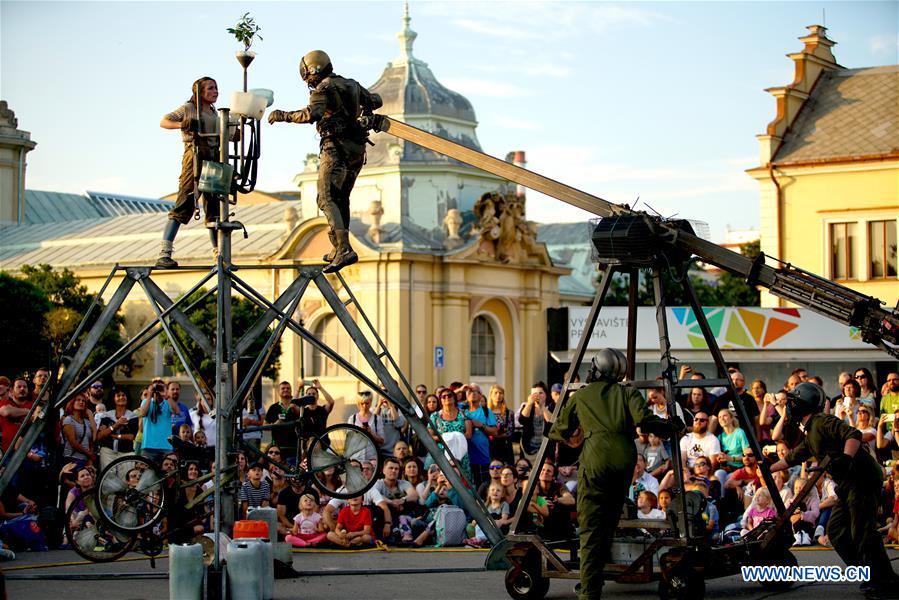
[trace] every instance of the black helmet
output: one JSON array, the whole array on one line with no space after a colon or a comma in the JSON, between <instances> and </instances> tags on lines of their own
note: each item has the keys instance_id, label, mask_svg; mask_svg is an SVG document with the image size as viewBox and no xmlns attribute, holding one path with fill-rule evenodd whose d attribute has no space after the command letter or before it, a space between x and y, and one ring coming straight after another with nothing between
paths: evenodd
<instances>
[{"instance_id":1,"label":"black helmet","mask_svg":"<svg viewBox=\"0 0 899 600\"><path fill-rule=\"evenodd\" d=\"M592 359L586 378L587 382L602 380L618 382L622 380L626 374L628 366L626 357L621 351L611 348L607 348L599 351Z\"/></svg>"},{"instance_id":2,"label":"black helmet","mask_svg":"<svg viewBox=\"0 0 899 600\"><path fill-rule=\"evenodd\" d=\"M811 382L804 382L799 384L791 391L787 392L787 414L788 418L798 421L806 415L820 412L823 409L826 398L826 394L822 388L816 384Z\"/></svg>"}]
</instances>

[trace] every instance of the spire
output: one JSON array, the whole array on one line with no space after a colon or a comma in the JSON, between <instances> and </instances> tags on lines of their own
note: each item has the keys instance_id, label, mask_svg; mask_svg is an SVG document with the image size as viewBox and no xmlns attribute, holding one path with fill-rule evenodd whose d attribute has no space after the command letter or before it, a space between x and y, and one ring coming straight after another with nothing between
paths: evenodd
<instances>
[{"instance_id":1,"label":"spire","mask_svg":"<svg viewBox=\"0 0 899 600\"><path fill-rule=\"evenodd\" d=\"M399 64L415 62L412 52L412 47L418 34L410 28L409 4L405 1L404 6L404 11L402 19L403 25L401 31L397 33L397 37L400 42L401 50L401 54L394 64Z\"/></svg>"}]
</instances>

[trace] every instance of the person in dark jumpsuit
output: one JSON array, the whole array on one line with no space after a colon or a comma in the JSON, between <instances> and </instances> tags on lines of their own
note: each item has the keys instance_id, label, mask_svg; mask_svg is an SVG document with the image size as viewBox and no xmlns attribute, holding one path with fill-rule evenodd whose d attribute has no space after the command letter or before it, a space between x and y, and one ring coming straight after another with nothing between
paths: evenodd
<instances>
[{"instance_id":1,"label":"person in dark jumpsuit","mask_svg":"<svg viewBox=\"0 0 899 600\"><path fill-rule=\"evenodd\" d=\"M846 565L870 567L870 581L863 585L866 595L873 598L896 598L899 594L899 580L893 570L882 540L877 531L876 514L884 477L883 469L872 456L861 448L862 435L859 430L846 424L837 417L820 413L826 399L824 390L812 382L803 382L787 394L787 418L799 424L805 436L786 456L771 466L771 472L781 471L813 458L821 462L827 455L832 459L827 468L837 486L838 502L833 508L827 527L827 534L834 548Z\"/></svg>"},{"instance_id":2,"label":"person in dark jumpsuit","mask_svg":"<svg viewBox=\"0 0 899 600\"><path fill-rule=\"evenodd\" d=\"M636 428L665 437L684 429L683 422L675 416L668 420L655 416L646 401L636 388L619 383L627 370L627 360L619 350L603 349L592 359L586 386L576 391L563 407L549 434L549 438L565 443L577 442L582 434L583 440L578 477L577 509L580 532L580 600L592 600L601 597L604 580L604 566L610 559L611 546L636 463Z\"/></svg>"},{"instance_id":3,"label":"person in dark jumpsuit","mask_svg":"<svg viewBox=\"0 0 899 600\"><path fill-rule=\"evenodd\" d=\"M329 273L338 271L343 267L357 262L358 258L349 243L350 195L357 177L365 161L365 145L368 140L366 130L359 125L358 118L363 115L371 115L372 111L383 106L379 95L370 92L356 81L334 74L330 59L325 52L316 50L306 54L300 62L300 74L311 90L309 105L305 108L291 112L275 110L270 113L269 122L315 123L321 137L317 195L317 203L327 219L330 229L329 236L333 249L324 259L328 264L322 271Z\"/></svg>"}]
</instances>

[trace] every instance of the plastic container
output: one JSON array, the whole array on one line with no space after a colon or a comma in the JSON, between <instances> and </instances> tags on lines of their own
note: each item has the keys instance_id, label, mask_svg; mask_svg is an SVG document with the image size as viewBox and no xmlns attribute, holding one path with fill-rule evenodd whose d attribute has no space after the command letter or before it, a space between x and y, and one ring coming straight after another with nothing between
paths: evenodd
<instances>
[{"instance_id":1,"label":"plastic container","mask_svg":"<svg viewBox=\"0 0 899 600\"><path fill-rule=\"evenodd\" d=\"M230 110L233 115L238 116L243 116L251 119L260 120L262 117L267 106L267 97L249 92L233 92L231 96Z\"/></svg>"},{"instance_id":2,"label":"plastic container","mask_svg":"<svg viewBox=\"0 0 899 600\"><path fill-rule=\"evenodd\" d=\"M267 533L263 535L252 536L254 537L267 538L271 540L278 540L278 518L277 509L270 507L260 507L249 510L247 517L248 520L265 521L268 527Z\"/></svg>"},{"instance_id":3,"label":"plastic container","mask_svg":"<svg viewBox=\"0 0 899 600\"><path fill-rule=\"evenodd\" d=\"M264 552L263 546L257 540L233 540L228 546L226 567L229 595L232 600L262 600L263 588L263 575L260 571L261 556Z\"/></svg>"},{"instance_id":4,"label":"plastic container","mask_svg":"<svg viewBox=\"0 0 899 600\"><path fill-rule=\"evenodd\" d=\"M241 520L234 523L234 530L232 538L235 540L239 539L254 538L269 538L269 527L266 521L260 520Z\"/></svg>"},{"instance_id":5,"label":"plastic container","mask_svg":"<svg viewBox=\"0 0 899 600\"><path fill-rule=\"evenodd\" d=\"M274 95L272 90L263 88L255 88L250 90L249 89L249 93L265 98L266 102L266 107L272 106L274 99Z\"/></svg>"},{"instance_id":6,"label":"plastic container","mask_svg":"<svg viewBox=\"0 0 899 600\"><path fill-rule=\"evenodd\" d=\"M201 544L172 544L169 549L169 598L184 600L201 600L203 589L203 580L205 568L203 557L203 550Z\"/></svg>"},{"instance_id":7,"label":"plastic container","mask_svg":"<svg viewBox=\"0 0 899 600\"><path fill-rule=\"evenodd\" d=\"M273 546L270 540L266 538L249 538L240 540L242 543L255 544L259 545L261 548L259 569L262 583L262 600L272 600L274 593L274 573Z\"/></svg>"}]
</instances>

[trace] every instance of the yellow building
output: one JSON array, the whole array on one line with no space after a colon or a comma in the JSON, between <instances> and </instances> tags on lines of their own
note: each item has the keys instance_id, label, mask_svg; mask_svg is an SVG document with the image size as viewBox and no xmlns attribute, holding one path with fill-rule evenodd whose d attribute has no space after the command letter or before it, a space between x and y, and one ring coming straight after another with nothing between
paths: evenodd
<instances>
[{"instance_id":1,"label":"yellow building","mask_svg":"<svg viewBox=\"0 0 899 600\"><path fill-rule=\"evenodd\" d=\"M899 299L899 277L897 273L897 221L899 217L899 65L881 67L848 69L838 64L831 50L835 43L827 38L825 27L813 25L801 40L805 47L799 52L787 55L795 62L795 78L789 85L767 89L776 99L776 117L758 137L760 144L760 165L747 171L760 185L761 251L894 305ZM779 306L782 300L763 292L762 306Z\"/></svg>"},{"instance_id":2,"label":"yellow building","mask_svg":"<svg viewBox=\"0 0 899 600\"><path fill-rule=\"evenodd\" d=\"M587 236L574 251L565 225L537 225L525 219L525 194L503 180L380 133L357 183L352 202L351 238L360 262L340 272L410 383L433 387L459 380L504 385L510 405L521 402L533 381L547 377L547 308L588 301L594 294ZM129 212L115 212L97 195L58 194L28 190L27 223L3 229L0 268L14 271L23 265L45 263L74 270L93 293L100 288L113 265L148 265L154 263L168 202L128 198ZM326 223L315 205L316 161L310 159L296 179L300 195L257 193L248 201L240 197L234 219L245 224L249 237L233 235L234 264L255 266L238 274L264 296L274 300L296 277L295 267L319 263L329 247ZM406 15L400 33L401 57L389 64L373 88L384 96L386 112L433 132L478 148L475 113L468 100L440 85L425 63L412 55L413 33ZM290 332L282 338L280 381L317 377L342 405L334 419L349 412L360 383ZM372 375L314 285L310 285L296 314L315 335L367 373ZM212 264L207 231L198 221L180 230L174 255L181 266ZM118 381L140 383L172 371L158 343L138 351L131 379L115 374ZM206 269L153 272L153 280L173 299L193 287ZM152 308L136 285L123 309L129 334L136 333L153 318ZM476 202L486 192L501 192L495 203L496 232L485 227ZM63 220L55 217L66 211L55 207L79 207ZM268 381L265 397L271 399L273 382ZM348 293L331 280L345 300ZM523 163L523 152L511 156ZM186 383L183 374L171 373Z\"/></svg>"}]
</instances>

